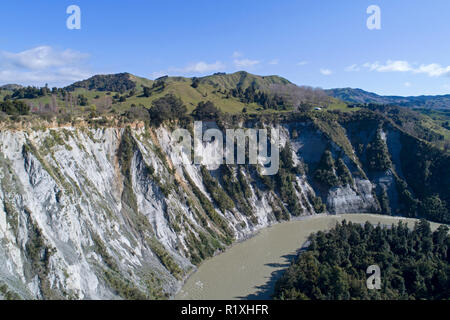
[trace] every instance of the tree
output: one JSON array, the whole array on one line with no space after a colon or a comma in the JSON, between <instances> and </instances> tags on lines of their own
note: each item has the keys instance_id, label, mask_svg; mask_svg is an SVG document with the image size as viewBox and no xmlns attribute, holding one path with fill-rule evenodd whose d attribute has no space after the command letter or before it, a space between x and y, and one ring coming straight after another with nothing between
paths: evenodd
<instances>
[{"instance_id":1,"label":"tree","mask_svg":"<svg viewBox=\"0 0 450 320\"><path fill-rule=\"evenodd\" d=\"M151 95L151 88L144 86L143 87L143 96L146 97L150 97Z\"/></svg>"},{"instance_id":2,"label":"tree","mask_svg":"<svg viewBox=\"0 0 450 320\"><path fill-rule=\"evenodd\" d=\"M203 101L199 103L198 104L196 108L193 112L192 114L196 120L216 120L220 117L220 112L214 104L210 101L204 102Z\"/></svg>"},{"instance_id":3,"label":"tree","mask_svg":"<svg viewBox=\"0 0 450 320\"><path fill-rule=\"evenodd\" d=\"M186 115L187 109L181 100L181 99L172 94L166 94L165 96L156 100L152 101L152 107L149 112L152 122L153 120L158 127L164 120L173 120L182 118Z\"/></svg>"},{"instance_id":4,"label":"tree","mask_svg":"<svg viewBox=\"0 0 450 320\"><path fill-rule=\"evenodd\" d=\"M165 79L168 77L161 77L163 78L159 78L153 83L152 87L153 89L157 89L161 91L164 90L165 86Z\"/></svg>"},{"instance_id":5,"label":"tree","mask_svg":"<svg viewBox=\"0 0 450 320\"><path fill-rule=\"evenodd\" d=\"M197 77L193 77L195 78L192 78L192 82L191 87L193 88L197 88L199 84L199 79Z\"/></svg>"},{"instance_id":6,"label":"tree","mask_svg":"<svg viewBox=\"0 0 450 320\"><path fill-rule=\"evenodd\" d=\"M329 188L337 186L341 183L335 173L335 167L334 160L332 154L328 149L323 154L314 174L314 179L318 182Z\"/></svg>"},{"instance_id":7,"label":"tree","mask_svg":"<svg viewBox=\"0 0 450 320\"><path fill-rule=\"evenodd\" d=\"M449 288L450 284L450 267L448 263L448 248L450 244L449 228L444 225L432 233L429 222L422 220L411 231L406 224L401 222L390 227L373 226L367 221L365 225L343 222L327 232L317 232L309 237L309 245L303 249L275 284L274 298L302 300L308 299L321 300L351 299L374 300L424 299L437 300L448 300L450 296ZM381 290L368 290L366 286L367 274L367 267L374 264L378 265L384 270Z\"/></svg>"},{"instance_id":8,"label":"tree","mask_svg":"<svg viewBox=\"0 0 450 320\"><path fill-rule=\"evenodd\" d=\"M86 106L88 105L88 101L87 97L83 96L85 95L80 94L79 96L78 94L77 100L77 104L81 106Z\"/></svg>"},{"instance_id":9,"label":"tree","mask_svg":"<svg viewBox=\"0 0 450 320\"><path fill-rule=\"evenodd\" d=\"M30 107L25 103L21 101L16 100L12 101L10 100L6 100L8 101L2 102L0 104L0 110L5 113L9 115L28 115L30 110Z\"/></svg>"},{"instance_id":10,"label":"tree","mask_svg":"<svg viewBox=\"0 0 450 320\"><path fill-rule=\"evenodd\" d=\"M136 83L131 79L130 74L126 73L119 73L121 74L105 75L96 75L86 80L80 81L73 84L65 88L68 91L74 91L78 88L82 88L90 90L107 91L118 92L123 93L136 87Z\"/></svg>"},{"instance_id":11,"label":"tree","mask_svg":"<svg viewBox=\"0 0 450 320\"><path fill-rule=\"evenodd\" d=\"M339 158L336 164L336 174L338 177L342 185L348 185L346 184L352 185L353 183L353 179L351 174L348 168L345 164L345 162L341 159L343 158Z\"/></svg>"},{"instance_id":12,"label":"tree","mask_svg":"<svg viewBox=\"0 0 450 320\"><path fill-rule=\"evenodd\" d=\"M438 195L434 195L424 199L424 200L421 204L421 214L425 217L433 221L438 221L446 223L450 223L450 217L447 210L445 201L441 200Z\"/></svg>"},{"instance_id":13,"label":"tree","mask_svg":"<svg viewBox=\"0 0 450 320\"><path fill-rule=\"evenodd\" d=\"M377 133L373 141L367 146L366 151L367 158L369 169L373 171L385 171L391 167L391 162L386 144L381 137L380 133Z\"/></svg>"}]
</instances>

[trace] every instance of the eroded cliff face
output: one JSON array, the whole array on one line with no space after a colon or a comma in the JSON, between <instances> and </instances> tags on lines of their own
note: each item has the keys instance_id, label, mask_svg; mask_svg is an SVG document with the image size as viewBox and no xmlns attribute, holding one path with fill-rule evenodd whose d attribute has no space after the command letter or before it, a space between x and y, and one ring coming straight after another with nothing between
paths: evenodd
<instances>
[{"instance_id":1,"label":"eroded cliff face","mask_svg":"<svg viewBox=\"0 0 450 320\"><path fill-rule=\"evenodd\" d=\"M184 278L195 269L196 264L222 250L236 240L245 238L260 229L284 219L292 218L291 208L275 189L265 187L252 166L228 166L226 173L222 167L207 174L200 166L191 164L173 165L180 162L168 128L150 129L143 126L133 126L129 128L59 128L40 130L0 131L0 297L19 296L26 299L51 299L68 298L79 299L166 298L172 296L180 287ZM309 123L289 123L281 126L281 145L290 144L294 164L309 167L309 171L297 172L291 182L297 201L297 215L311 215L324 210L316 203L320 197L326 205L326 213L380 212L380 206L374 189L384 186L390 193L389 173L380 175L377 180L369 181L365 176L356 156L346 153L323 133ZM312 171L326 149L330 150L333 156L342 158L352 177L351 182L326 189L312 179ZM225 191L234 203L223 208L211 194L215 184L210 181L217 182L216 187ZM204 179L210 179L207 187Z\"/></svg>"}]
</instances>

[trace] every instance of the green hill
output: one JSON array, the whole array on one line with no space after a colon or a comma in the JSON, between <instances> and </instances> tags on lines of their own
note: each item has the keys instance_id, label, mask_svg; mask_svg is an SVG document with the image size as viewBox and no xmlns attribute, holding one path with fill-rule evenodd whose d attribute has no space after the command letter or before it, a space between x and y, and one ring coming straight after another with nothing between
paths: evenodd
<instances>
[{"instance_id":1,"label":"green hill","mask_svg":"<svg viewBox=\"0 0 450 320\"><path fill-rule=\"evenodd\" d=\"M254 86L258 90L267 91L271 90L272 85L287 85L292 83L286 79L278 76L262 76L254 75L244 71L240 71L230 74L218 73L208 76L203 77L199 79L201 84L206 84L225 89L232 90L230 89L240 88L244 90L250 86Z\"/></svg>"},{"instance_id":2,"label":"green hill","mask_svg":"<svg viewBox=\"0 0 450 320\"><path fill-rule=\"evenodd\" d=\"M82 95L86 97L89 105L103 105L102 100L106 99L106 96L115 97L111 102L111 106L120 113L127 110L134 105L137 106L141 105L147 108L151 106L152 101L170 93L176 95L186 104L188 111L192 111L199 102L212 101L222 112L233 113L240 113L245 109L249 113L263 112L264 106L257 102L245 97L245 90L250 88L256 92L263 92L271 96L278 96L285 101L283 108L280 107L278 111L297 109L302 101L314 106L332 105L342 107L342 103L321 95L326 101L315 100L304 94L305 89L297 86L286 79L276 76L259 76L242 71L230 74L220 73L198 78L172 77L167 76L152 80L138 77L128 73L124 73L108 75L97 75L85 80L77 82L64 88L74 96ZM42 101L38 99L33 102L45 104L49 102L47 98ZM57 107L62 108L62 100L60 96ZM239 94L233 94L232 90L239 90Z\"/></svg>"},{"instance_id":3,"label":"green hill","mask_svg":"<svg viewBox=\"0 0 450 320\"><path fill-rule=\"evenodd\" d=\"M120 74L102 75L96 75L86 80L76 82L69 86L64 88L69 91L74 91L79 88L90 90L105 91L111 91L123 93L126 91L136 88L136 81L131 78L131 74L125 73L118 73Z\"/></svg>"},{"instance_id":4,"label":"green hill","mask_svg":"<svg viewBox=\"0 0 450 320\"><path fill-rule=\"evenodd\" d=\"M240 113L244 110L249 113L281 111L288 111L298 108L299 103L290 99L291 93L300 88L283 78L276 76L260 76L241 71L231 74L217 73L213 75L197 78L175 77L162 77L155 80L151 80L126 73L103 75L96 75L88 79L76 82L64 88L60 88L55 91L47 90L43 93L34 88L30 90L33 94L21 94L17 96L30 105L32 111L37 112L48 110L71 110L77 114L81 106L85 109L94 107L98 110L111 110L117 113L122 113L134 106L151 107L153 101L162 97L167 94L173 94L180 98L190 112L201 102L212 101L222 112L233 113ZM252 96L263 92L270 98L278 97L279 102L275 111L270 106L266 108ZM245 91L249 88L253 90L249 97ZM323 105L310 100L312 106ZM7 94L0 94L3 99ZM26 90L21 87L16 90Z\"/></svg>"},{"instance_id":5,"label":"green hill","mask_svg":"<svg viewBox=\"0 0 450 320\"><path fill-rule=\"evenodd\" d=\"M16 90L22 88L23 88L23 86L16 84L8 84L0 86L0 90L7 90L11 91Z\"/></svg>"},{"instance_id":6,"label":"green hill","mask_svg":"<svg viewBox=\"0 0 450 320\"><path fill-rule=\"evenodd\" d=\"M175 77L166 76L152 80L125 73L102 75L96 75L88 79L76 82L64 88L46 88L24 87L17 85L4 86L0 93L0 100L17 100L26 103L30 108L30 113L50 119L56 115L64 121L80 117L108 116L112 118L117 118L134 108L143 110L151 108L154 101L168 94L172 94L181 99L189 115L199 103L210 101L222 112L232 114L267 114L291 112L310 112L321 113L329 111L338 112L354 112L368 108L392 119L407 132L417 137L434 143L441 148L450 149L450 115L444 111L438 112L425 107L418 112L393 106L393 102L397 101L399 105L405 104L409 98L395 97L384 97L358 89L340 89L324 90L295 85L288 80L278 76L260 76L240 71L231 74L219 73L199 78ZM8 110L12 109L6 105L3 109ZM368 102L378 104L369 106ZM420 100L425 98L415 97ZM15 116L12 112L9 116Z\"/></svg>"}]
</instances>

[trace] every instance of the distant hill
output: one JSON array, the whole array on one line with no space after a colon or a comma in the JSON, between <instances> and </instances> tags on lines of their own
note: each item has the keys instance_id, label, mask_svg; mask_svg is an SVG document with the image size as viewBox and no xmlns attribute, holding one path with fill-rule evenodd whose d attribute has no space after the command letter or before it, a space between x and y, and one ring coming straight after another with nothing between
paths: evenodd
<instances>
[{"instance_id":1,"label":"distant hill","mask_svg":"<svg viewBox=\"0 0 450 320\"><path fill-rule=\"evenodd\" d=\"M273 75L269 76L262 76L254 75L244 71L241 71L230 74L222 73L218 73L200 78L199 79L201 83L209 84L215 86L219 86L225 89L231 89L240 88L244 90L252 85L256 90L269 91L273 85L292 85L292 83L286 79L278 76Z\"/></svg>"},{"instance_id":2,"label":"distant hill","mask_svg":"<svg viewBox=\"0 0 450 320\"><path fill-rule=\"evenodd\" d=\"M252 85L257 90L266 91L270 91L273 85L293 85L290 81L278 76L258 76L242 71L230 74L220 73L198 78L199 84L208 85L214 87L228 90L240 88L244 90ZM69 91L73 91L80 88L90 90L118 92L122 92L130 90L142 85L151 85L154 81L138 77L128 73L117 73L119 74L96 75L84 80L76 82L64 88ZM194 78L190 78L178 76L171 77L165 76L154 80L167 83L165 84L176 83L181 83L185 82L190 84Z\"/></svg>"},{"instance_id":3,"label":"distant hill","mask_svg":"<svg viewBox=\"0 0 450 320\"><path fill-rule=\"evenodd\" d=\"M110 94L114 97L113 104L120 104L121 110L125 110L134 105L143 105L149 107L153 101L169 93L175 94L185 103L189 111L193 110L200 101L212 101L220 110L232 113L241 112L245 109L248 113L257 112L263 109L282 110L289 110L330 105L337 102L325 94L323 90L297 86L286 79L275 75L263 76L256 75L243 71L239 71L231 74L221 73L216 73L212 75L201 77L164 76L154 80L143 78L127 73L96 75L88 79L76 82L64 88L68 91L75 92L75 95L82 94L88 98L87 104L99 105L98 99Z\"/></svg>"},{"instance_id":4,"label":"distant hill","mask_svg":"<svg viewBox=\"0 0 450 320\"><path fill-rule=\"evenodd\" d=\"M274 75L264 76L258 76L244 71L240 71L231 74L219 73L204 77L198 79L201 84L207 84L217 88L219 87L227 90L240 89L243 91L250 87L256 90L283 97L287 101L296 109L301 105L306 103L310 105L319 106L327 106L336 103L327 96L323 90L305 86L299 86L282 77Z\"/></svg>"},{"instance_id":5,"label":"distant hill","mask_svg":"<svg viewBox=\"0 0 450 320\"><path fill-rule=\"evenodd\" d=\"M304 86L299 86L282 77L274 75L264 76L255 75L244 71L240 71L232 73L217 73L202 77L192 78L177 76L173 77L165 76L154 80L138 77L129 73L124 73L100 75L96 75L84 80L76 82L64 88L68 91L87 90L92 91L118 93L122 94L133 89L139 96L145 87L152 87L152 98L171 92L181 97L185 103L195 104L200 100L218 100L215 97L229 91L239 89L243 92L248 88L267 93L279 95L290 101L291 105L297 107L305 103L323 107L344 102L351 104L365 104L370 103L392 105L413 108L450 110L450 95L423 96L384 96L357 88L338 88L325 90ZM13 91L24 87L17 84L0 85L0 89ZM194 79L200 87L191 86ZM162 82L165 86L159 86Z\"/></svg>"},{"instance_id":6,"label":"distant hill","mask_svg":"<svg viewBox=\"0 0 450 320\"><path fill-rule=\"evenodd\" d=\"M106 91L117 92L124 92L136 88L136 82L131 79L132 75L128 73L120 73L118 74L100 75L96 75L86 80L76 82L71 85L67 86L65 89L69 91L73 91L79 88L90 90Z\"/></svg>"},{"instance_id":7,"label":"distant hill","mask_svg":"<svg viewBox=\"0 0 450 320\"><path fill-rule=\"evenodd\" d=\"M201 77L164 76L154 80L139 77L129 73L95 75L85 80L76 82L63 89L85 95L89 99L88 104L102 104L98 99L108 95L117 97L114 103L120 105L122 110L126 110L132 105L143 105L149 107L152 101L168 93L172 93L181 98L190 111L201 101L209 100L216 104L221 110L233 113L240 112L244 109L248 112L256 112L266 103L261 103L261 96L255 98L256 94L265 93L273 99L284 100L277 105L287 105L287 109L302 110L318 107L329 109L348 109L347 104L366 104L370 103L433 110L450 110L450 95L424 96L411 96L407 97L395 96L384 96L356 88L340 88L325 90L304 86L297 85L282 77L274 75L262 76L253 74L243 71L239 71L230 74L221 72ZM14 91L24 87L16 84L9 84L0 87L0 89ZM38 101L46 105L49 101ZM279 110L286 110L286 108L275 108Z\"/></svg>"},{"instance_id":8,"label":"distant hill","mask_svg":"<svg viewBox=\"0 0 450 320\"><path fill-rule=\"evenodd\" d=\"M23 88L23 86L18 84L5 84L7 85L0 86L0 89L3 90L8 90L12 91L15 90L22 88Z\"/></svg>"},{"instance_id":9,"label":"distant hill","mask_svg":"<svg viewBox=\"0 0 450 320\"><path fill-rule=\"evenodd\" d=\"M393 105L416 108L437 109L445 109L450 110L450 95L423 96L411 96L407 97L395 96L383 96L370 92L365 91L361 89L345 88L339 88L335 89L324 90L330 96L342 100L349 103L372 103Z\"/></svg>"},{"instance_id":10,"label":"distant hill","mask_svg":"<svg viewBox=\"0 0 450 320\"><path fill-rule=\"evenodd\" d=\"M384 96L358 89L347 88L326 90L304 86L299 86L284 78L274 75L264 76L256 75L243 71L232 73L217 73L202 77L165 76L154 80L144 78L128 73L96 75L85 80L76 82L64 88L54 89L7 85L2 88L19 88L12 91L0 90L0 102L10 99L23 101L29 106L31 114L45 115L52 114L57 110L59 115L75 118L93 114L115 116L121 115L130 118L147 114L143 109L151 109L156 101L170 94L179 98L186 107L187 113L191 114L200 103L210 101L222 112L235 115L246 114L250 116L297 111L304 112L318 112L337 111L347 113L370 110L391 119L406 132L419 138L433 143L443 149L448 149L450 145L450 96L432 96L410 97ZM410 108L400 108L396 106L405 106Z\"/></svg>"}]
</instances>

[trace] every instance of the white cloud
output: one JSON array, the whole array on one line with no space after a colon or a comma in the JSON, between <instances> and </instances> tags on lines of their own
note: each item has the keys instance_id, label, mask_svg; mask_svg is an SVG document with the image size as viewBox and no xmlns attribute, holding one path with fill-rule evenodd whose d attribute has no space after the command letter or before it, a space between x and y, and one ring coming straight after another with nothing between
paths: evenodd
<instances>
[{"instance_id":1,"label":"white cloud","mask_svg":"<svg viewBox=\"0 0 450 320\"><path fill-rule=\"evenodd\" d=\"M433 64L423 65L422 65L414 70L414 73L423 73L428 75L431 77L436 77L444 75L450 75L450 66L444 67L438 64L434 63Z\"/></svg>"},{"instance_id":2,"label":"white cloud","mask_svg":"<svg viewBox=\"0 0 450 320\"><path fill-rule=\"evenodd\" d=\"M323 75L329 76L330 75L334 72L331 71L333 70L327 69L322 68L321 70L320 68L320 73Z\"/></svg>"},{"instance_id":3,"label":"white cloud","mask_svg":"<svg viewBox=\"0 0 450 320\"><path fill-rule=\"evenodd\" d=\"M42 85L45 83L56 85L66 84L86 78L92 75L91 72L87 71L84 65L89 55L71 49L59 50L49 46L41 46L16 53L4 51L0 52L0 83L16 83L38 85Z\"/></svg>"},{"instance_id":4,"label":"white cloud","mask_svg":"<svg viewBox=\"0 0 450 320\"><path fill-rule=\"evenodd\" d=\"M252 67L260 63L260 61L259 60L241 59L235 59L234 61L234 65L238 68L245 68Z\"/></svg>"},{"instance_id":5,"label":"white cloud","mask_svg":"<svg viewBox=\"0 0 450 320\"><path fill-rule=\"evenodd\" d=\"M278 65L279 64L279 60L278 59L274 59L268 62L270 63L268 64L273 65Z\"/></svg>"},{"instance_id":6,"label":"white cloud","mask_svg":"<svg viewBox=\"0 0 450 320\"><path fill-rule=\"evenodd\" d=\"M35 48L34 48L17 53L5 52L1 52L0 58L3 63L15 66L15 67L36 70L40 70L53 67L61 67L77 63L89 57L89 55L69 49L58 51L49 46L40 46Z\"/></svg>"},{"instance_id":7,"label":"white cloud","mask_svg":"<svg viewBox=\"0 0 450 320\"><path fill-rule=\"evenodd\" d=\"M371 71L384 72L405 72L412 71L413 69L411 65L406 61L396 60L398 61L389 60L384 64L380 64L379 62L371 63L366 63L362 66L366 68L367 68Z\"/></svg>"},{"instance_id":8,"label":"white cloud","mask_svg":"<svg viewBox=\"0 0 450 320\"><path fill-rule=\"evenodd\" d=\"M243 55L242 53L238 51L234 51L232 55L233 58L239 58L243 56Z\"/></svg>"},{"instance_id":9,"label":"white cloud","mask_svg":"<svg viewBox=\"0 0 450 320\"><path fill-rule=\"evenodd\" d=\"M298 66L303 66L309 63L307 62L309 61L301 61L296 64Z\"/></svg>"},{"instance_id":10,"label":"white cloud","mask_svg":"<svg viewBox=\"0 0 450 320\"><path fill-rule=\"evenodd\" d=\"M226 67L222 62L218 61L214 63L209 63L202 61L192 63L182 68L175 67L171 67L166 70L155 71L150 74L150 77L154 79L158 78L162 76L176 73L187 74L197 73L201 74L215 72L219 71L223 71Z\"/></svg>"},{"instance_id":11,"label":"white cloud","mask_svg":"<svg viewBox=\"0 0 450 320\"><path fill-rule=\"evenodd\" d=\"M16 83L26 85L34 85L41 86L46 83L53 85L66 85L71 83L77 81L88 78L93 74L89 72L77 69L67 68L62 68L62 69L51 71L26 71L8 70L4 70L0 71L0 83Z\"/></svg>"},{"instance_id":12,"label":"white cloud","mask_svg":"<svg viewBox=\"0 0 450 320\"><path fill-rule=\"evenodd\" d=\"M436 63L426 64L416 65L418 64L412 64L407 61L401 60L388 60L384 63L376 62L363 64L362 67L368 69L369 71L384 72L409 72L415 74L423 74L427 75L431 77L436 77L446 75L450 75L450 66L442 66ZM360 71L361 67L355 64L346 68L346 71Z\"/></svg>"},{"instance_id":13,"label":"white cloud","mask_svg":"<svg viewBox=\"0 0 450 320\"><path fill-rule=\"evenodd\" d=\"M201 61L189 65L184 68L180 69L174 69L174 71L179 71L185 73L205 73L217 71L222 71L225 69L225 65L222 62L218 61L214 62L216 63L208 63Z\"/></svg>"},{"instance_id":14,"label":"white cloud","mask_svg":"<svg viewBox=\"0 0 450 320\"><path fill-rule=\"evenodd\" d=\"M345 68L345 71L350 72L357 72L361 70L361 68L356 64L354 64Z\"/></svg>"},{"instance_id":15,"label":"white cloud","mask_svg":"<svg viewBox=\"0 0 450 320\"><path fill-rule=\"evenodd\" d=\"M409 82L405 82L404 85L406 87L410 87L413 85Z\"/></svg>"}]
</instances>

